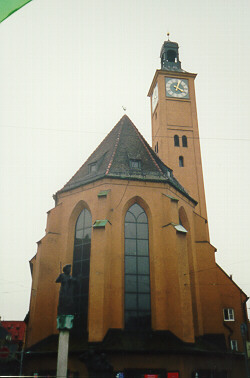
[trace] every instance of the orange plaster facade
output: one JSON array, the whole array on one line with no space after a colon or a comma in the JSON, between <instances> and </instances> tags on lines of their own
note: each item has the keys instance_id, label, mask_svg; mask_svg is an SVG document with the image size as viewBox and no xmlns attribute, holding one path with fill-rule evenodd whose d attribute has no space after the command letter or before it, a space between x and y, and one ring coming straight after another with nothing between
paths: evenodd
<instances>
[{"instance_id":1,"label":"orange plaster facade","mask_svg":"<svg viewBox=\"0 0 250 378\"><path fill-rule=\"evenodd\" d=\"M240 341L240 325L244 320L244 303L246 296L215 263L215 248L209 244L207 224L203 217L196 214L194 204L169 185L160 183L105 179L58 195L57 207L48 212L46 235L38 244L38 252L31 262L33 266L33 279L30 310L30 319L27 334L27 348L56 332L56 319L59 287L55 282L61 267L73 261L74 236L76 220L84 207L91 212L93 224L96 219L108 219L105 228L92 230L91 248L88 323L89 342L101 342L110 328L124 329L124 218L129 207L136 202L144 209L148 217L149 229L149 236L152 326L152 330L168 330L185 342L191 343L195 341L195 337L207 334L225 334L227 341L229 336ZM224 326L223 308L235 308L235 322L229 322L232 327L232 333ZM188 232L183 234L175 230L174 225L179 224L179 218ZM108 190L107 197L97 197L100 190Z\"/></svg>"}]
</instances>

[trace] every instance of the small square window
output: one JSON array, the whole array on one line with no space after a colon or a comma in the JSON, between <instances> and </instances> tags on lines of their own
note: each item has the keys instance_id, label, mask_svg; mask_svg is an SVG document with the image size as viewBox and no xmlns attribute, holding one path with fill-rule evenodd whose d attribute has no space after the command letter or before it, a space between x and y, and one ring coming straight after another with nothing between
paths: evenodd
<instances>
[{"instance_id":1,"label":"small square window","mask_svg":"<svg viewBox=\"0 0 250 378\"><path fill-rule=\"evenodd\" d=\"M234 351L238 351L238 344L237 340L231 340L231 350Z\"/></svg>"},{"instance_id":2,"label":"small square window","mask_svg":"<svg viewBox=\"0 0 250 378\"><path fill-rule=\"evenodd\" d=\"M135 169L140 169L141 167L141 160L137 159L130 159L130 168Z\"/></svg>"},{"instance_id":3,"label":"small square window","mask_svg":"<svg viewBox=\"0 0 250 378\"><path fill-rule=\"evenodd\" d=\"M234 318L234 310L231 308L225 308L223 309L224 317L224 321L232 321L236 320Z\"/></svg>"},{"instance_id":4,"label":"small square window","mask_svg":"<svg viewBox=\"0 0 250 378\"><path fill-rule=\"evenodd\" d=\"M89 164L88 168L89 166L89 173L93 173L97 171L97 163L96 162L94 163Z\"/></svg>"},{"instance_id":5,"label":"small square window","mask_svg":"<svg viewBox=\"0 0 250 378\"><path fill-rule=\"evenodd\" d=\"M158 143L158 141L155 146L155 152L158 153L159 152Z\"/></svg>"}]
</instances>

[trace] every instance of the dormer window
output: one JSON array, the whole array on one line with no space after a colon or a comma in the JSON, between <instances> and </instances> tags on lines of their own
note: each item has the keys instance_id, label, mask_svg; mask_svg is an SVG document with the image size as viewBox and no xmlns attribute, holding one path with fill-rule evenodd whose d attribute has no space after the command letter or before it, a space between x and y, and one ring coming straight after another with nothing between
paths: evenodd
<instances>
[{"instance_id":1,"label":"dormer window","mask_svg":"<svg viewBox=\"0 0 250 378\"><path fill-rule=\"evenodd\" d=\"M141 169L141 160L139 159L130 159L130 168L135 169Z\"/></svg>"},{"instance_id":2,"label":"dormer window","mask_svg":"<svg viewBox=\"0 0 250 378\"><path fill-rule=\"evenodd\" d=\"M97 163L95 162L90 164L89 163L88 169L89 167L89 173L93 173L97 171Z\"/></svg>"}]
</instances>

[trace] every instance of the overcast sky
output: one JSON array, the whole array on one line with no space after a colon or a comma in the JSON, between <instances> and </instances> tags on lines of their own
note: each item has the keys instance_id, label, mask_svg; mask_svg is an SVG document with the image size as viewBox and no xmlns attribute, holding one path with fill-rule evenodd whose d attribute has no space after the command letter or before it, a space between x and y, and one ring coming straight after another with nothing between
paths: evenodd
<instances>
[{"instance_id":1,"label":"overcast sky","mask_svg":"<svg viewBox=\"0 0 250 378\"><path fill-rule=\"evenodd\" d=\"M31 281L28 261L36 254L36 244L44 235L48 210L54 207L52 195L66 183L123 115L122 106L126 106L128 115L151 145L150 101L147 94L156 69L160 68L160 49L169 31L171 40L178 42L180 47L180 59L184 70L198 74L196 81L196 93L204 177L211 243L217 248L216 259L221 266L249 296L250 290L249 224L247 220L250 212L249 194L250 178L249 172L250 150L250 78L249 71L250 5L249 0L180 0L176 1L164 0L34 0L0 24L0 204L1 217L0 254L0 316L5 320L22 320L28 311Z\"/></svg>"}]
</instances>

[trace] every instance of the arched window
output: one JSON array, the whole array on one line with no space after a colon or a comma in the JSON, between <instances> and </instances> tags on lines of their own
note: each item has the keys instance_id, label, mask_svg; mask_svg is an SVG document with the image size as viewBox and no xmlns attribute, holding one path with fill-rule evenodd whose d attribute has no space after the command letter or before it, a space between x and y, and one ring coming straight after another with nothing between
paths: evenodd
<instances>
[{"instance_id":1,"label":"arched window","mask_svg":"<svg viewBox=\"0 0 250 378\"><path fill-rule=\"evenodd\" d=\"M76 318L74 321L74 328L80 330L87 330L88 303L89 283L90 253L91 245L92 218L90 212L85 208L80 214L77 220L75 230L74 252L73 257L73 268L72 275L78 278L78 284L75 291Z\"/></svg>"},{"instance_id":2,"label":"arched window","mask_svg":"<svg viewBox=\"0 0 250 378\"><path fill-rule=\"evenodd\" d=\"M179 167L184 167L184 160L183 156L179 156Z\"/></svg>"},{"instance_id":3,"label":"arched window","mask_svg":"<svg viewBox=\"0 0 250 378\"><path fill-rule=\"evenodd\" d=\"M174 135L174 146L179 146L179 136L178 135Z\"/></svg>"},{"instance_id":4,"label":"arched window","mask_svg":"<svg viewBox=\"0 0 250 378\"><path fill-rule=\"evenodd\" d=\"M176 62L177 60L176 51L174 50L168 50L167 53L167 61L170 62Z\"/></svg>"},{"instance_id":5,"label":"arched window","mask_svg":"<svg viewBox=\"0 0 250 378\"><path fill-rule=\"evenodd\" d=\"M125 219L125 307L125 329L149 329L151 326L151 312L150 289L150 278L149 255L148 228L148 223L147 216L143 209L138 204L134 204L128 209Z\"/></svg>"},{"instance_id":6,"label":"arched window","mask_svg":"<svg viewBox=\"0 0 250 378\"><path fill-rule=\"evenodd\" d=\"M187 147L187 138L184 134L184 136L182 136L182 145L183 147Z\"/></svg>"}]
</instances>

